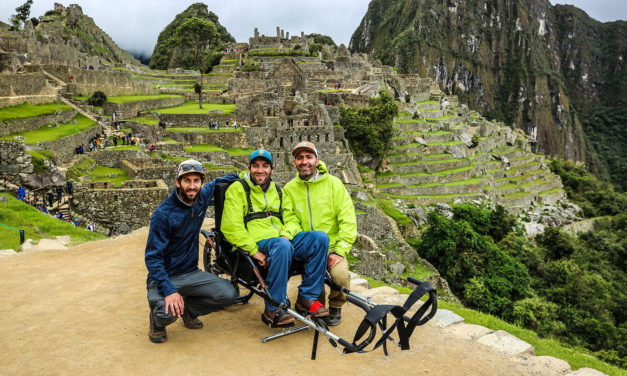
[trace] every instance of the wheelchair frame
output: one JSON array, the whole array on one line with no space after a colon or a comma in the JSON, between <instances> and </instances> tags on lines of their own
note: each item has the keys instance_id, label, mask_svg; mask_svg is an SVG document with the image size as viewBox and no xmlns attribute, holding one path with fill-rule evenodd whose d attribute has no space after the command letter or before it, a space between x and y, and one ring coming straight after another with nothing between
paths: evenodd
<instances>
[{"instance_id":1,"label":"wheelchair frame","mask_svg":"<svg viewBox=\"0 0 627 376\"><path fill-rule=\"evenodd\" d=\"M203 230L201 232L205 239L203 247L203 269L216 275L225 274L230 275L230 280L238 294L237 303L246 304L253 296L257 295L290 314L303 325L296 327L292 324L281 332L261 338L263 343L308 329L315 329L311 359L315 359L319 334L323 334L334 348L341 354L357 352L363 353L365 348L375 340L378 325L382 333L380 338L369 352L383 346L383 351L387 355L387 340L405 350L409 350L409 340L416 326L422 326L433 317L437 310L437 291L427 282L422 282L408 276L408 281L417 285L403 305L377 305L370 297L363 297L335 283L327 271L324 283L332 288L346 294L347 301L361 308L366 314L356 332L353 340L349 341L331 332L323 320L310 315L303 315L291 308L289 301L285 303L276 301L269 292L261 272L252 258L243 250L232 246L225 238L219 229L221 220L225 193L229 183L217 184L214 196L216 228L211 231ZM411 318L404 315L424 294L428 294L428 299ZM289 272L289 277L303 273L302 264L294 262ZM388 328L387 323L387 314L394 315L394 321ZM398 335L398 340L390 337L396 328ZM240 286L249 290L247 294L241 294ZM366 332L368 335L362 340Z\"/></svg>"}]
</instances>

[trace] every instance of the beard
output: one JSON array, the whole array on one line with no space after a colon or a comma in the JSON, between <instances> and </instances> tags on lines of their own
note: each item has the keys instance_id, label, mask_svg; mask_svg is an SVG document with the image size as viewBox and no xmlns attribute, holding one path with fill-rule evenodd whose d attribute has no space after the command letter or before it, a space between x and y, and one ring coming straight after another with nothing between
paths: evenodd
<instances>
[{"instance_id":1,"label":"beard","mask_svg":"<svg viewBox=\"0 0 627 376\"><path fill-rule=\"evenodd\" d=\"M253 175L251 176L254 183L263 187L270 183L271 176L270 175L266 175L263 179L262 181L259 181L257 177L258 176Z\"/></svg>"},{"instance_id":2,"label":"beard","mask_svg":"<svg viewBox=\"0 0 627 376\"><path fill-rule=\"evenodd\" d=\"M179 197L186 203L189 204L193 204L195 200L197 197L199 190L195 189L188 189L188 190L184 192L182 188L178 188Z\"/></svg>"}]
</instances>

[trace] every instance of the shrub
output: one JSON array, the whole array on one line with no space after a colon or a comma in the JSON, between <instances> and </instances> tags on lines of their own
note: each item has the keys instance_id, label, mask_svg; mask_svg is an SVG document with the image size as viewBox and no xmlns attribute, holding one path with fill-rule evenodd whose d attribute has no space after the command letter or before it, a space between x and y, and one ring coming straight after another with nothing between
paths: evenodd
<instances>
[{"instance_id":1,"label":"shrub","mask_svg":"<svg viewBox=\"0 0 627 376\"><path fill-rule=\"evenodd\" d=\"M107 97L104 92L100 91L97 91L92 94L91 98L88 99L88 104L94 106L101 106L106 102L107 98Z\"/></svg>"}]
</instances>

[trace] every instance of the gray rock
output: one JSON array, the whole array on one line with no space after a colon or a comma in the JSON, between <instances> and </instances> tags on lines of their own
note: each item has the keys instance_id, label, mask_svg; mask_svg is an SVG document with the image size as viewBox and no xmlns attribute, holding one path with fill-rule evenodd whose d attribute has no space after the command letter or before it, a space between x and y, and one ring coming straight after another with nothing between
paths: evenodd
<instances>
[{"instance_id":1,"label":"gray rock","mask_svg":"<svg viewBox=\"0 0 627 376\"><path fill-rule=\"evenodd\" d=\"M524 226L527 234L528 236L532 236L543 233L545 229L544 225L540 223L530 222L529 223L525 222L524 221Z\"/></svg>"},{"instance_id":2,"label":"gray rock","mask_svg":"<svg viewBox=\"0 0 627 376\"><path fill-rule=\"evenodd\" d=\"M17 252L15 250L11 249L6 249L4 250L0 250L0 257L5 256L12 256L17 255Z\"/></svg>"},{"instance_id":3,"label":"gray rock","mask_svg":"<svg viewBox=\"0 0 627 376\"><path fill-rule=\"evenodd\" d=\"M508 127L506 130L506 141L507 145L514 145L514 144L516 140L516 134L512 129Z\"/></svg>"},{"instance_id":4,"label":"gray rock","mask_svg":"<svg viewBox=\"0 0 627 376\"><path fill-rule=\"evenodd\" d=\"M607 376L606 374L594 369L588 368L581 368L576 371L566 374L566 376Z\"/></svg>"},{"instance_id":5,"label":"gray rock","mask_svg":"<svg viewBox=\"0 0 627 376\"><path fill-rule=\"evenodd\" d=\"M356 198L363 201L369 201L369 197L368 196L365 192L361 191L358 191L356 195Z\"/></svg>"},{"instance_id":6,"label":"gray rock","mask_svg":"<svg viewBox=\"0 0 627 376\"><path fill-rule=\"evenodd\" d=\"M450 105L449 99L447 97L443 97L440 103L440 107L442 111L446 111Z\"/></svg>"},{"instance_id":7,"label":"gray rock","mask_svg":"<svg viewBox=\"0 0 627 376\"><path fill-rule=\"evenodd\" d=\"M466 157L466 153L461 149L458 147L454 146L450 148L449 148L448 152L453 155L453 157L457 159L461 159Z\"/></svg>"},{"instance_id":8,"label":"gray rock","mask_svg":"<svg viewBox=\"0 0 627 376\"><path fill-rule=\"evenodd\" d=\"M386 256L376 251L369 251L354 249L350 252L361 260L355 264L354 267L355 272L376 279L383 279L387 275L386 260Z\"/></svg>"},{"instance_id":9,"label":"gray rock","mask_svg":"<svg viewBox=\"0 0 627 376\"><path fill-rule=\"evenodd\" d=\"M478 342L493 348L497 351L510 355L535 355L535 350L530 344L522 340L503 330L499 330L482 337L478 339Z\"/></svg>"},{"instance_id":10,"label":"gray rock","mask_svg":"<svg viewBox=\"0 0 627 376\"><path fill-rule=\"evenodd\" d=\"M424 146L427 146L427 142L421 137L418 136L414 138L414 141Z\"/></svg>"},{"instance_id":11,"label":"gray rock","mask_svg":"<svg viewBox=\"0 0 627 376\"><path fill-rule=\"evenodd\" d=\"M437 203L436 205L436 209L439 214L446 217L450 219L453 215L452 211L452 207L447 204L443 203Z\"/></svg>"},{"instance_id":12,"label":"gray rock","mask_svg":"<svg viewBox=\"0 0 627 376\"><path fill-rule=\"evenodd\" d=\"M433 319L434 323L439 327L444 328L454 324L465 322L463 318L455 313L449 310L443 309L438 309Z\"/></svg>"},{"instance_id":13,"label":"gray rock","mask_svg":"<svg viewBox=\"0 0 627 376\"><path fill-rule=\"evenodd\" d=\"M468 133L463 133L459 135L458 134L458 139L464 143L467 147L471 147L474 145L472 141L472 135Z\"/></svg>"},{"instance_id":14,"label":"gray rock","mask_svg":"<svg viewBox=\"0 0 627 376\"><path fill-rule=\"evenodd\" d=\"M389 268L391 272L395 274L401 274L405 271L405 267L402 263L398 262L389 266Z\"/></svg>"},{"instance_id":15,"label":"gray rock","mask_svg":"<svg viewBox=\"0 0 627 376\"><path fill-rule=\"evenodd\" d=\"M117 233L124 234L125 234L131 231L131 227L129 227L127 223L123 222L119 224Z\"/></svg>"}]
</instances>

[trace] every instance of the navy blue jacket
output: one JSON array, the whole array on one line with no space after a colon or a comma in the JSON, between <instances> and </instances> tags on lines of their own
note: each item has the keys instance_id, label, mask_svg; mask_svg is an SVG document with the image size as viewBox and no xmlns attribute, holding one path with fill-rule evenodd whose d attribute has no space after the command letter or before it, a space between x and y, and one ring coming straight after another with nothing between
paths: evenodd
<instances>
[{"instance_id":1,"label":"navy blue jacket","mask_svg":"<svg viewBox=\"0 0 627 376\"><path fill-rule=\"evenodd\" d=\"M148 271L147 284L154 280L157 284L160 295L167 296L178 291L170 282L170 277L189 273L198 270L199 248L199 234L207 208L212 200L216 183L228 182L239 178L235 173L209 182L202 187L193 206L187 204L179 198L175 188L171 195L158 206L151 219L150 229L145 252L145 261Z\"/></svg>"}]
</instances>

